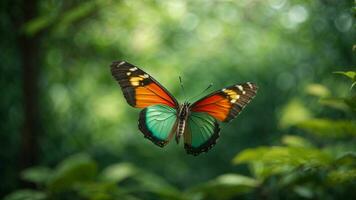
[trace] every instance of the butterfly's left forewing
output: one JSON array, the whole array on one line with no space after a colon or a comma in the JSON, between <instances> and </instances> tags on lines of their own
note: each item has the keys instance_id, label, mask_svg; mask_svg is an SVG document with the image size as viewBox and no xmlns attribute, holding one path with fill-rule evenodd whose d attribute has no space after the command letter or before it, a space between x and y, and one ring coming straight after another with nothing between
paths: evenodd
<instances>
[{"instance_id":1,"label":"butterfly's left forewing","mask_svg":"<svg viewBox=\"0 0 356 200\"><path fill-rule=\"evenodd\" d=\"M118 61L112 63L111 67L111 71L113 76L118 82L129 105L138 108L143 108L154 105L161 104L169 106L173 108L178 108L178 103L174 97L161 85L152 77L148 74L139 68L131 64L124 61Z\"/></svg>"},{"instance_id":2,"label":"butterfly's left forewing","mask_svg":"<svg viewBox=\"0 0 356 200\"><path fill-rule=\"evenodd\" d=\"M113 76L119 84L123 92L125 98L129 105L138 108L144 108L140 113L139 124L139 128L146 138L150 139L155 144L162 147L169 142L173 135L176 128L176 110L179 106L177 101L168 91L151 76L139 68L131 64L123 61L112 62L111 71Z\"/></svg>"}]
</instances>

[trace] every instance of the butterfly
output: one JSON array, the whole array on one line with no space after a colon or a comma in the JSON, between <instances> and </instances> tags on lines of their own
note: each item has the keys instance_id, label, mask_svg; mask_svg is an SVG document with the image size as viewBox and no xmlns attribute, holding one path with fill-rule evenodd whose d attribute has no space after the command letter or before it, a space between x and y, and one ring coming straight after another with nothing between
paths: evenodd
<instances>
[{"instance_id":1,"label":"butterfly","mask_svg":"<svg viewBox=\"0 0 356 200\"><path fill-rule=\"evenodd\" d=\"M214 92L202 98L194 103L185 102L180 105L170 92L151 76L136 66L124 61L117 61L112 63L111 68L111 73L120 86L127 103L133 107L142 109L139 115L138 126L143 135L157 145L163 148L174 136L178 144L182 135L184 139L184 148L188 154L196 155L209 150L216 144L220 131L219 122L229 122L237 116L256 94L257 89L257 85L249 82L230 86Z\"/></svg>"}]
</instances>

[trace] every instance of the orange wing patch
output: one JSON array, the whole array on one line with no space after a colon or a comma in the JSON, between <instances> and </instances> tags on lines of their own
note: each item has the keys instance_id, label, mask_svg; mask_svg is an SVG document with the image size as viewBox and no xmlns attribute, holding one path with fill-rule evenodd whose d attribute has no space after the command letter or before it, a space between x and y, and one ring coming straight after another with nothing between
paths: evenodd
<instances>
[{"instance_id":1,"label":"orange wing patch","mask_svg":"<svg viewBox=\"0 0 356 200\"><path fill-rule=\"evenodd\" d=\"M151 83L145 86L140 86L135 88L135 92L136 106L134 107L141 108L145 108L145 107L157 104L163 104L167 105L171 107L175 107L175 103L171 100L170 96L165 93L159 86L154 83Z\"/></svg>"},{"instance_id":2,"label":"orange wing patch","mask_svg":"<svg viewBox=\"0 0 356 200\"><path fill-rule=\"evenodd\" d=\"M199 100L190 107L193 112L204 112L209 114L214 117L218 120L224 122L228 122L235 118L241 111L251 100L256 94L257 88L256 84L248 82L247 83L234 85L214 92L211 94Z\"/></svg>"},{"instance_id":3,"label":"orange wing patch","mask_svg":"<svg viewBox=\"0 0 356 200\"><path fill-rule=\"evenodd\" d=\"M117 80L128 103L132 106L138 108L144 108L152 105L161 104L167 105L174 108L178 107L178 103L172 95L161 85L152 77L145 72L139 68L131 64L124 61L116 61L111 66L111 70L113 77Z\"/></svg>"},{"instance_id":4,"label":"orange wing patch","mask_svg":"<svg viewBox=\"0 0 356 200\"><path fill-rule=\"evenodd\" d=\"M225 97L218 94L211 96L204 99L200 101L193 106L192 111L197 112L205 112L209 114L215 118L221 121L224 121L227 117L229 113L231 106L229 100Z\"/></svg>"}]
</instances>

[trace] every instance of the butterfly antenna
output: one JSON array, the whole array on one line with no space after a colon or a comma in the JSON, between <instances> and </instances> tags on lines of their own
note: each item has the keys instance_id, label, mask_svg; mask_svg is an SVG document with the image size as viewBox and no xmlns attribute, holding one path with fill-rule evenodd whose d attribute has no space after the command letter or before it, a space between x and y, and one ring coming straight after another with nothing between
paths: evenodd
<instances>
[{"instance_id":1,"label":"butterfly antenna","mask_svg":"<svg viewBox=\"0 0 356 200\"><path fill-rule=\"evenodd\" d=\"M206 88L201 92L197 95L189 99L189 100L192 99L193 99L201 95L211 88L213 85L213 83L210 83L208 87Z\"/></svg>"},{"instance_id":2,"label":"butterfly antenna","mask_svg":"<svg viewBox=\"0 0 356 200\"><path fill-rule=\"evenodd\" d=\"M187 96L184 88L181 76L179 76L180 85L184 95L185 99L186 100L187 100Z\"/></svg>"}]
</instances>

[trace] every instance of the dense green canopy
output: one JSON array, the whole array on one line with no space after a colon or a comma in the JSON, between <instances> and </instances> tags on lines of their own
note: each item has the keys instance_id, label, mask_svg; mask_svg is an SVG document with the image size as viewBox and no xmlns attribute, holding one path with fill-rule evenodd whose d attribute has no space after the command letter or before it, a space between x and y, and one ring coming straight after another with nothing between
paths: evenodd
<instances>
[{"instance_id":1,"label":"dense green canopy","mask_svg":"<svg viewBox=\"0 0 356 200\"><path fill-rule=\"evenodd\" d=\"M0 148L0 197L10 194L6 199L127 199L300 199L353 199L356 178L355 119L355 87L350 88L355 81L355 23L354 3L350 0L256 0L222 1L154 0L150 1L118 0L62 1L17 0L0 2L1 55L0 88ZM125 60L142 68L160 82L182 103L186 98L180 88L178 76L182 77L186 95L194 101L199 93L212 82L214 91L236 83L251 81L259 86L257 96L235 120L222 126L221 136L216 146L209 152L196 157L186 154L182 146L172 142L163 149L144 139L137 126L139 110L128 105L110 71L110 64L117 60Z\"/></svg>"}]
</instances>

